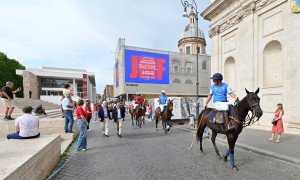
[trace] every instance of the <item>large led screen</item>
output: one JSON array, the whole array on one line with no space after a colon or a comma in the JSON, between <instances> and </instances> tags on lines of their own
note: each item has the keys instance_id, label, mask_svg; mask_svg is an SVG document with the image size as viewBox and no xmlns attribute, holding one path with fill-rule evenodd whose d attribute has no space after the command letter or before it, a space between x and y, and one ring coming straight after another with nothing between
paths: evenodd
<instances>
[{"instance_id":1,"label":"large led screen","mask_svg":"<svg viewBox=\"0 0 300 180\"><path fill-rule=\"evenodd\" d=\"M161 54L146 52L130 50L125 50L125 82L136 83L140 83L163 84L169 84L169 55L165 54Z\"/></svg>"}]
</instances>

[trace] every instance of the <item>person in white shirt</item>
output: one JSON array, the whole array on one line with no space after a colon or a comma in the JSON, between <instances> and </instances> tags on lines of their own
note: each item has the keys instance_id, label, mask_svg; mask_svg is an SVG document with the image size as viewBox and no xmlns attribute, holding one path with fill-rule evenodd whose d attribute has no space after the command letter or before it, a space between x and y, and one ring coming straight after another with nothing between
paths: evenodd
<instances>
[{"instance_id":1,"label":"person in white shirt","mask_svg":"<svg viewBox=\"0 0 300 180\"><path fill-rule=\"evenodd\" d=\"M65 123L64 130L65 128L65 133L75 133L72 131L73 123L74 123L73 110L74 105L71 102L71 94L66 94L65 98L62 101L62 106L65 119Z\"/></svg>"}]
</instances>

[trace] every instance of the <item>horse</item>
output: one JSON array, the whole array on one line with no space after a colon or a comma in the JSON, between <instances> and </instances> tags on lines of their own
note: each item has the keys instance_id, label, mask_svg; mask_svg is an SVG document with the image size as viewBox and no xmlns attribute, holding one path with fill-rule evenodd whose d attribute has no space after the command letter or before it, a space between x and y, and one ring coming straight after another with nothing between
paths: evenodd
<instances>
[{"instance_id":1,"label":"horse","mask_svg":"<svg viewBox=\"0 0 300 180\"><path fill-rule=\"evenodd\" d=\"M227 137L229 148L223 158L226 163L227 158L230 154L230 162L232 166L232 169L238 171L238 169L234 161L234 147L239 135L242 131L243 127L250 126L255 122L259 120L263 113L260 106L260 99L257 94L259 93L259 88L254 92L249 92L246 88L245 90L247 94L242 100L236 102L232 109L231 123L235 129L229 132L225 132L223 128L220 127L220 124L213 124L209 122L209 117L213 110L212 108L207 108L203 110L200 114L198 118L198 127L196 135L197 135L197 141L201 140L200 141L200 150L202 154L204 154L202 146L202 139L204 130L207 125L212 131L212 135L211 140L214 147L216 153L219 158L222 159L219 153L219 151L215 143L215 140L218 133L225 134ZM253 114L251 117L248 115L249 111Z\"/></svg>"},{"instance_id":2,"label":"horse","mask_svg":"<svg viewBox=\"0 0 300 180\"><path fill-rule=\"evenodd\" d=\"M144 109L143 104L145 103L140 101L138 106L136 108L135 113L136 125L138 125L141 129L142 122L145 112L145 107Z\"/></svg>"},{"instance_id":3,"label":"horse","mask_svg":"<svg viewBox=\"0 0 300 180\"><path fill-rule=\"evenodd\" d=\"M161 113L159 113L160 107L157 107L155 111L156 127L157 132L158 130L158 126L157 128L158 120L161 117L162 120L162 124L164 132L167 134L167 131L169 131L171 127L171 120L173 108L173 100L168 100L167 105L162 111L163 111L163 113L162 118L161 115ZM168 124L169 128L167 130L167 126Z\"/></svg>"}]
</instances>

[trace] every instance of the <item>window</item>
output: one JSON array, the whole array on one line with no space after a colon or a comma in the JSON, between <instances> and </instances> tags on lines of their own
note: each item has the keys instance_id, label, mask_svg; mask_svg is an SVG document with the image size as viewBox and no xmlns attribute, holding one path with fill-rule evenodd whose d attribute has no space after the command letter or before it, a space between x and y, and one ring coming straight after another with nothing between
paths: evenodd
<instances>
[{"instance_id":1,"label":"window","mask_svg":"<svg viewBox=\"0 0 300 180\"><path fill-rule=\"evenodd\" d=\"M174 67L174 72L179 72L179 67L180 66L176 65Z\"/></svg>"},{"instance_id":2,"label":"window","mask_svg":"<svg viewBox=\"0 0 300 180\"><path fill-rule=\"evenodd\" d=\"M185 84L193 84L192 80L189 79L185 81Z\"/></svg>"},{"instance_id":3,"label":"window","mask_svg":"<svg viewBox=\"0 0 300 180\"><path fill-rule=\"evenodd\" d=\"M186 48L186 54L190 54L190 46L189 46L187 47Z\"/></svg>"},{"instance_id":4,"label":"window","mask_svg":"<svg viewBox=\"0 0 300 180\"><path fill-rule=\"evenodd\" d=\"M189 61L186 65L186 72L188 73L192 73L192 63L190 62Z\"/></svg>"},{"instance_id":5,"label":"window","mask_svg":"<svg viewBox=\"0 0 300 180\"><path fill-rule=\"evenodd\" d=\"M41 78L41 85L42 87L51 88L64 88L64 84L72 84L73 82L73 80L59 79L45 78Z\"/></svg>"},{"instance_id":6,"label":"window","mask_svg":"<svg viewBox=\"0 0 300 180\"><path fill-rule=\"evenodd\" d=\"M181 81L178 79L174 79L173 82L175 84L181 84Z\"/></svg>"},{"instance_id":7,"label":"window","mask_svg":"<svg viewBox=\"0 0 300 180\"><path fill-rule=\"evenodd\" d=\"M202 60L202 70L206 70L207 68L207 61L206 60Z\"/></svg>"}]
</instances>

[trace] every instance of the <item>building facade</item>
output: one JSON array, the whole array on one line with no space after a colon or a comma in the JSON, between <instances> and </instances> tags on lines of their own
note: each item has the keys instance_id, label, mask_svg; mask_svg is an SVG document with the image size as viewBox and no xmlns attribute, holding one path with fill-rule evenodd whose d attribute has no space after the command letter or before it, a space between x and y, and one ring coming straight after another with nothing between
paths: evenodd
<instances>
[{"instance_id":1,"label":"building facade","mask_svg":"<svg viewBox=\"0 0 300 180\"><path fill-rule=\"evenodd\" d=\"M96 88L95 77L94 73L85 71L87 70L77 69L56 68L52 67L43 67L41 68L29 68L26 70L16 70L16 74L23 76L23 86L24 98L27 99L29 98L29 91L32 90L32 99L38 99L43 100L57 104L60 104L61 102L62 93L64 89L64 84L69 83L74 92L73 100L77 100L81 98L88 100L96 104L97 93L96 95Z\"/></svg>"},{"instance_id":2,"label":"building facade","mask_svg":"<svg viewBox=\"0 0 300 180\"><path fill-rule=\"evenodd\" d=\"M114 96L114 89L113 85L106 85L104 90L103 93L102 97L102 101L106 101L109 102L115 99Z\"/></svg>"},{"instance_id":3,"label":"building facade","mask_svg":"<svg viewBox=\"0 0 300 180\"><path fill-rule=\"evenodd\" d=\"M300 24L300 14L291 12L291 2L287 0L213 0L210 6L202 12L201 16L205 19L211 21L209 35L211 39L212 47L211 73L219 72L224 74L224 81L229 83L241 98L246 95L244 88L254 92L259 86L260 90L259 95L261 99L260 103L264 113L256 128L270 129L277 103L283 103L284 111L283 121L287 132L292 132L299 131L300 127L300 111L299 104L300 98L297 92L300 86L297 82L300 78L300 39L295 37L299 34Z\"/></svg>"}]
</instances>

